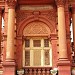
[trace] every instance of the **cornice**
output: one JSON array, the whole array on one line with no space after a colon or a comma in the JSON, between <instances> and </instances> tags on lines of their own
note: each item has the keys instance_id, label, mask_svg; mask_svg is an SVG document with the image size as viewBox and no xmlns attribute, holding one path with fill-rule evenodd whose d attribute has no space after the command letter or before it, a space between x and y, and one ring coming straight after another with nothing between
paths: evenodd
<instances>
[{"instance_id":1,"label":"cornice","mask_svg":"<svg viewBox=\"0 0 75 75\"><path fill-rule=\"evenodd\" d=\"M55 0L18 0L18 4L23 5L47 5L48 3L48 5L56 3L55 2Z\"/></svg>"},{"instance_id":2,"label":"cornice","mask_svg":"<svg viewBox=\"0 0 75 75\"><path fill-rule=\"evenodd\" d=\"M57 40L57 37L58 35L54 33L55 34L50 34L50 38L52 42L52 40Z\"/></svg>"}]
</instances>

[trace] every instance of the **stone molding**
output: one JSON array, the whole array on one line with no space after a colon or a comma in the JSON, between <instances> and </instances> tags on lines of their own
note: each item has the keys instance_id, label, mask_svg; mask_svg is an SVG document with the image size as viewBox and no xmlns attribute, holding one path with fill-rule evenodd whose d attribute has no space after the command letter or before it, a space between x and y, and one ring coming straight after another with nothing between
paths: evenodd
<instances>
[{"instance_id":1,"label":"stone molding","mask_svg":"<svg viewBox=\"0 0 75 75\"><path fill-rule=\"evenodd\" d=\"M20 8L20 10L30 10L34 11L45 10L52 10L53 8L53 6L49 5L40 5L36 6L32 5L33 6L29 5L21 5Z\"/></svg>"},{"instance_id":2,"label":"stone molding","mask_svg":"<svg viewBox=\"0 0 75 75\"><path fill-rule=\"evenodd\" d=\"M22 33L23 30L26 26L27 25L32 22L39 21L45 23L47 26L48 24L49 29L50 27L51 32L55 32L55 23L51 20L50 20L45 17L40 16L38 21L37 19L36 21L36 18L35 18L31 16L31 17L26 20L25 18L21 23L20 23L18 27L17 34L22 35L23 31ZM53 24L52 25L52 23L53 23Z\"/></svg>"},{"instance_id":3,"label":"stone molding","mask_svg":"<svg viewBox=\"0 0 75 75\"><path fill-rule=\"evenodd\" d=\"M64 65L65 66L66 65L67 66L71 65L70 61L66 58L60 59L62 58L59 58L58 63L57 65L60 66Z\"/></svg>"},{"instance_id":4,"label":"stone molding","mask_svg":"<svg viewBox=\"0 0 75 75\"><path fill-rule=\"evenodd\" d=\"M58 40L57 37L58 35L54 33L55 34L50 34L50 37L51 41L54 40Z\"/></svg>"},{"instance_id":5,"label":"stone molding","mask_svg":"<svg viewBox=\"0 0 75 75\"><path fill-rule=\"evenodd\" d=\"M22 36L17 36L17 40L22 40Z\"/></svg>"},{"instance_id":6,"label":"stone molding","mask_svg":"<svg viewBox=\"0 0 75 75\"><path fill-rule=\"evenodd\" d=\"M28 12L24 11L17 11L17 23L19 23L23 21L23 20L29 18L27 17L34 16L32 17L37 19L35 20L39 20L39 17L42 16L42 15L50 20L54 21L55 23L55 17L56 13L55 15L55 10L52 10L44 12L40 11L33 11L29 12L28 10Z\"/></svg>"},{"instance_id":7,"label":"stone molding","mask_svg":"<svg viewBox=\"0 0 75 75\"><path fill-rule=\"evenodd\" d=\"M41 34L45 34L49 35L51 33L52 29L51 27L51 29L44 23L39 21L35 21L30 23L25 27L24 31L23 29L23 33L24 37L26 35L32 35L30 34L36 35L34 34L38 35Z\"/></svg>"},{"instance_id":8,"label":"stone molding","mask_svg":"<svg viewBox=\"0 0 75 75\"><path fill-rule=\"evenodd\" d=\"M31 11L20 10L16 12L17 14L16 15L16 19L18 28L17 29L17 33L18 35L22 35L23 32L22 32L26 25L27 25L32 22L39 21L45 23L47 26L48 24L49 29L50 27L51 33L55 32L55 26L56 18L56 14L54 9L51 10L47 10L43 11L42 10L36 11L31 10ZM45 36L47 36L46 34ZM28 36L28 35L27 34L27 36ZM32 35L31 34L31 36L32 36Z\"/></svg>"}]
</instances>

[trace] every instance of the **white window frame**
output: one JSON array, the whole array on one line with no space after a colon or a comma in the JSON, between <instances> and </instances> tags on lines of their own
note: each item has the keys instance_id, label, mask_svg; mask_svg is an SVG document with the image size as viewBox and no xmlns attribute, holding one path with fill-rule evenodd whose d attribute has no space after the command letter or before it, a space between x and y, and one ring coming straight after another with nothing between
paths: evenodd
<instances>
[{"instance_id":1,"label":"white window frame","mask_svg":"<svg viewBox=\"0 0 75 75\"><path fill-rule=\"evenodd\" d=\"M24 40L23 49L23 67L25 67L25 49L28 50L26 49L30 50L30 66L34 66L33 61L31 58L35 57L33 55L34 52L33 51L37 49L38 51L38 49L41 50L41 65L39 66L48 66L52 67L52 49L50 41L49 42L49 47L44 47L44 39L47 39L47 37L31 37L33 38L27 37L27 39L30 39L30 47L29 48L25 48L25 42ZM47 50L48 48L49 52L50 60L50 65L45 65L45 57L44 52L45 48ZM41 47L33 47L33 40L41 40Z\"/></svg>"}]
</instances>

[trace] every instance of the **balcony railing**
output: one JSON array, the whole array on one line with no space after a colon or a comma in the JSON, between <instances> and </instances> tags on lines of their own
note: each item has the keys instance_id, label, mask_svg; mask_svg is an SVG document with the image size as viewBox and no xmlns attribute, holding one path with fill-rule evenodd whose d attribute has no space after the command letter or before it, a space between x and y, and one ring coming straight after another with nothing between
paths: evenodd
<instances>
[{"instance_id":1,"label":"balcony railing","mask_svg":"<svg viewBox=\"0 0 75 75\"><path fill-rule=\"evenodd\" d=\"M50 70L53 68L49 67L24 67L24 75L51 75Z\"/></svg>"}]
</instances>

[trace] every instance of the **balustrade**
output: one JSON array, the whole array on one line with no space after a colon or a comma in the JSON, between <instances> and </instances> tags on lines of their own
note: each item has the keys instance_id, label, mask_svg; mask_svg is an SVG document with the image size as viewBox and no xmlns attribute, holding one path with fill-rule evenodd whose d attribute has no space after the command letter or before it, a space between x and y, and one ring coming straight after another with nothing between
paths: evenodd
<instances>
[{"instance_id":1,"label":"balustrade","mask_svg":"<svg viewBox=\"0 0 75 75\"><path fill-rule=\"evenodd\" d=\"M49 67L24 67L24 75L51 75L50 70L53 68Z\"/></svg>"}]
</instances>

